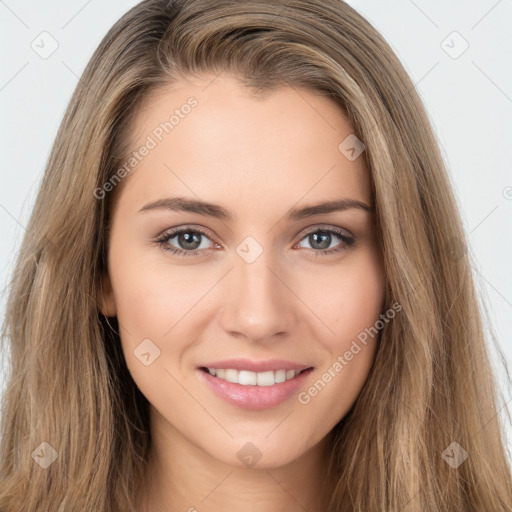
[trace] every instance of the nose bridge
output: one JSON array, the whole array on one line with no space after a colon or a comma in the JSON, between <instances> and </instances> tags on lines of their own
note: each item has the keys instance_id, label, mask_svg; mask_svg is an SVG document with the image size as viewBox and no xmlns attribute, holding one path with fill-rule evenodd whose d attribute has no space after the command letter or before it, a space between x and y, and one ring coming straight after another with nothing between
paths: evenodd
<instances>
[{"instance_id":1,"label":"nose bridge","mask_svg":"<svg viewBox=\"0 0 512 512\"><path fill-rule=\"evenodd\" d=\"M291 293L282 282L286 282L286 276L275 277L280 273L276 266L271 250L265 250L253 240L246 240L240 244L234 257L234 268L227 283L228 290L223 316L223 328L228 332L242 334L250 339L256 340L270 337L275 334L289 330L293 320L292 315L293 302Z\"/></svg>"}]
</instances>

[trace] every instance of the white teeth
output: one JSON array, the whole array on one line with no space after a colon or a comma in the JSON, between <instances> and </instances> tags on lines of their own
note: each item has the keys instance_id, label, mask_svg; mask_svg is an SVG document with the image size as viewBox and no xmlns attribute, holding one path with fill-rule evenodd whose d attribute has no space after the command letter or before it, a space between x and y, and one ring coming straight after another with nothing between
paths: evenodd
<instances>
[{"instance_id":1,"label":"white teeth","mask_svg":"<svg viewBox=\"0 0 512 512\"><path fill-rule=\"evenodd\" d=\"M283 369L275 371L255 372L244 370L239 371L235 369L222 369L208 368L208 372L212 375L229 382L245 385L272 386L272 385L284 382L293 378L300 373L300 370L285 370Z\"/></svg>"},{"instance_id":2,"label":"white teeth","mask_svg":"<svg viewBox=\"0 0 512 512\"><path fill-rule=\"evenodd\" d=\"M280 383L285 381L286 379L286 370L279 370L275 372L275 383ZM294 373L295 375L295 372Z\"/></svg>"},{"instance_id":3,"label":"white teeth","mask_svg":"<svg viewBox=\"0 0 512 512\"><path fill-rule=\"evenodd\" d=\"M257 373L257 385L260 386L271 386L275 384L275 376L273 371L266 371L268 372L263 372Z\"/></svg>"},{"instance_id":4,"label":"white teeth","mask_svg":"<svg viewBox=\"0 0 512 512\"><path fill-rule=\"evenodd\" d=\"M224 379L229 382L236 383L238 383L238 371L234 369L226 369Z\"/></svg>"},{"instance_id":5,"label":"white teeth","mask_svg":"<svg viewBox=\"0 0 512 512\"><path fill-rule=\"evenodd\" d=\"M238 379L238 383L244 385L256 385L257 383L257 375L255 372L245 371L241 370L243 371L239 371Z\"/></svg>"}]
</instances>

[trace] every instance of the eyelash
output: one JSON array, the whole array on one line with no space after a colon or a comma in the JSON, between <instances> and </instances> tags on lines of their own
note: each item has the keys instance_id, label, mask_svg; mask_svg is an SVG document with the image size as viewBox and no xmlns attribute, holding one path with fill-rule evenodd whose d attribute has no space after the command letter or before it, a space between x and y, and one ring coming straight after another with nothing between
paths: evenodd
<instances>
[{"instance_id":1,"label":"eyelash","mask_svg":"<svg viewBox=\"0 0 512 512\"><path fill-rule=\"evenodd\" d=\"M163 250L168 251L181 257L199 256L207 249L185 251L168 245L169 240L177 235L184 233L191 233L200 234L210 239L209 233L199 228L190 228L186 227L163 233L159 238L158 237L155 241ZM321 228L317 226L316 228L305 233L299 242L311 234L319 232L333 234L340 238L343 242L338 249L320 249L322 250L308 249L314 252L316 258L319 254L325 254L325 255L337 253L347 249L347 247L353 246L356 238L348 236L343 232L336 228Z\"/></svg>"}]
</instances>

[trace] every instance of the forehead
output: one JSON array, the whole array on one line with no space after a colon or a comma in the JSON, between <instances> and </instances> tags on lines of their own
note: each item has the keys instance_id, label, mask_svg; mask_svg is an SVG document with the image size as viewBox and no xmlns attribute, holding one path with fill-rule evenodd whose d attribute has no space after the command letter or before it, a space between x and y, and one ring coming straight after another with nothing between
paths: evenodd
<instances>
[{"instance_id":1,"label":"forehead","mask_svg":"<svg viewBox=\"0 0 512 512\"><path fill-rule=\"evenodd\" d=\"M357 159L347 158L345 141L354 137L354 129L337 104L332 100L308 89L286 86L258 98L228 74L191 80L182 80L159 90L144 100L130 128L131 150L139 155L123 186L122 196L139 201L151 201L167 195L185 195L234 206L235 210L248 210L259 203L292 207L296 203L345 197L371 202L369 176L363 152Z\"/></svg>"}]
</instances>

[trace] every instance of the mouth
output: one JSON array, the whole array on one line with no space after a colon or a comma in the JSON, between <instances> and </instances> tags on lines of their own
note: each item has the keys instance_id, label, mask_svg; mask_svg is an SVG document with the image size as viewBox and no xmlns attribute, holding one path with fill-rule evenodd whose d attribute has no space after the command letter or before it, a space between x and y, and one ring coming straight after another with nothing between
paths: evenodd
<instances>
[{"instance_id":1,"label":"mouth","mask_svg":"<svg viewBox=\"0 0 512 512\"><path fill-rule=\"evenodd\" d=\"M258 386L263 387L274 386L295 379L300 375L311 372L313 367L301 369L280 369L273 371L255 372L246 370L200 367L200 370L214 377L223 381L244 386Z\"/></svg>"},{"instance_id":2,"label":"mouth","mask_svg":"<svg viewBox=\"0 0 512 512\"><path fill-rule=\"evenodd\" d=\"M301 388L307 386L310 374L314 371L313 367L304 368L269 370L258 372L228 368L201 367L197 367L197 374L200 380L216 395L224 401L235 407L251 411L261 411L276 408L287 402L299 392Z\"/></svg>"}]
</instances>

